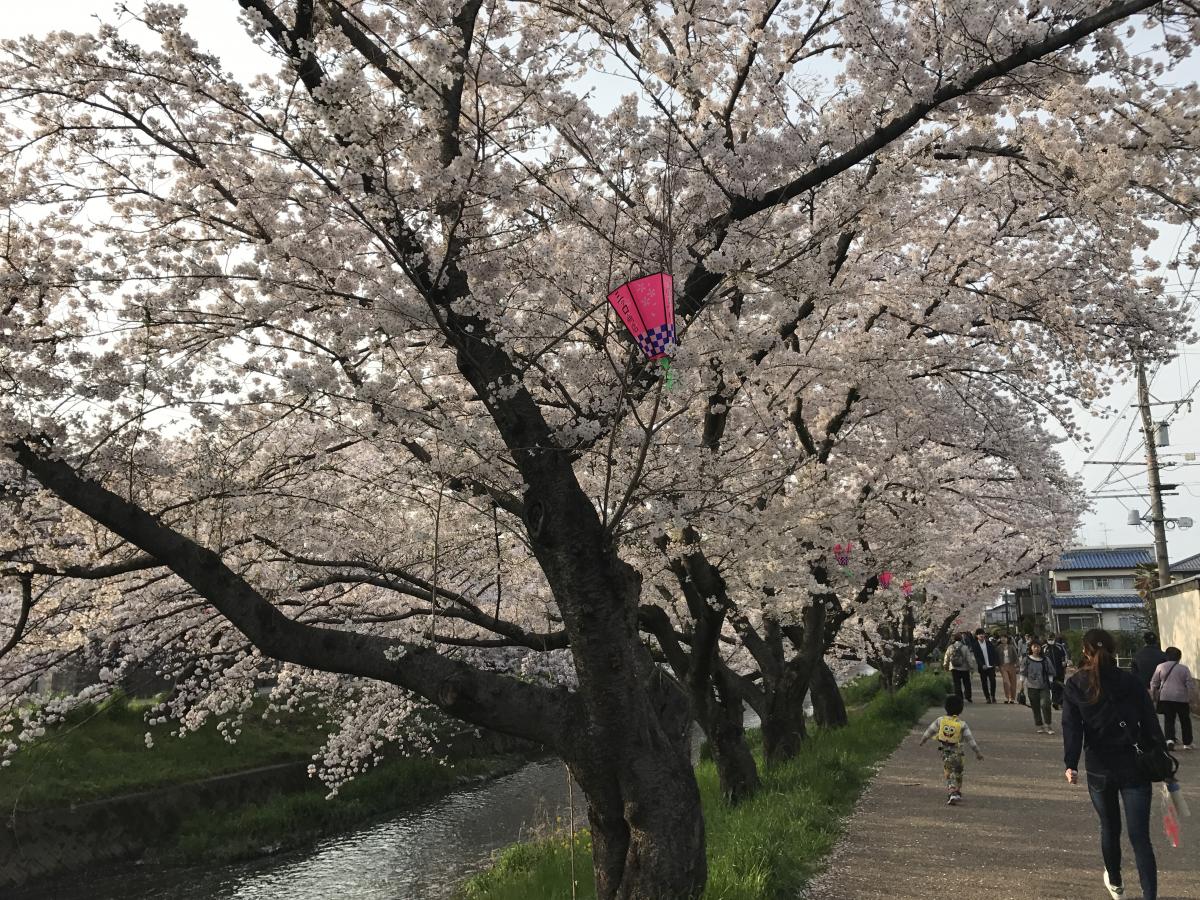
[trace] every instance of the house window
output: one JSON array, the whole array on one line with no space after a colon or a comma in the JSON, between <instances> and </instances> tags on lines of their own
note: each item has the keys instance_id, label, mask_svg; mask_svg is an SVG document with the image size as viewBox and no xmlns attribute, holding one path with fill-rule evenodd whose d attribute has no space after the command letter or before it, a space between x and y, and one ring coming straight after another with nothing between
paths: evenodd
<instances>
[{"instance_id":1,"label":"house window","mask_svg":"<svg viewBox=\"0 0 1200 900\"><path fill-rule=\"evenodd\" d=\"M1139 630L1139 617L1131 615L1121 615L1119 618L1119 630L1125 632L1134 632Z\"/></svg>"},{"instance_id":2,"label":"house window","mask_svg":"<svg viewBox=\"0 0 1200 900\"><path fill-rule=\"evenodd\" d=\"M1113 586L1110 579L1107 577L1098 577L1094 579L1095 590L1106 590Z\"/></svg>"},{"instance_id":3,"label":"house window","mask_svg":"<svg viewBox=\"0 0 1200 900\"><path fill-rule=\"evenodd\" d=\"M1068 580L1056 580L1055 586L1056 593L1069 593L1071 590L1071 582Z\"/></svg>"},{"instance_id":4,"label":"house window","mask_svg":"<svg viewBox=\"0 0 1200 900\"><path fill-rule=\"evenodd\" d=\"M1099 616L1095 614L1071 614L1073 615L1059 616L1060 625L1066 630L1080 631L1084 631L1100 626Z\"/></svg>"}]
</instances>

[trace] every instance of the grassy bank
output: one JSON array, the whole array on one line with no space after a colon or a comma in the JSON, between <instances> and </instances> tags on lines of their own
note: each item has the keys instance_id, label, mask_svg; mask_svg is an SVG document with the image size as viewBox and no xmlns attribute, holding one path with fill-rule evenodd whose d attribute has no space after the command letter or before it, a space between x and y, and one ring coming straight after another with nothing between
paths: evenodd
<instances>
[{"instance_id":1,"label":"grassy bank","mask_svg":"<svg viewBox=\"0 0 1200 900\"><path fill-rule=\"evenodd\" d=\"M236 745L228 744L213 723L181 739L168 736L168 727L148 728L143 714L155 701L117 697L98 705L77 710L33 745L16 754L0 772L0 809L10 812L60 808L79 803L165 787L280 763L308 763L325 738L313 715L298 714L267 722L258 714L247 715ZM462 784L507 773L525 761L517 756L490 756L444 762L428 757L393 757L344 786L336 797L326 800L327 788L315 779L308 788L280 793L265 787L252 801L191 809L187 801L179 805L178 828L168 829L148 852L147 861L181 864L218 864L300 846L433 799ZM155 747L147 748L143 738L148 729L155 734Z\"/></svg>"},{"instance_id":2,"label":"grassy bank","mask_svg":"<svg viewBox=\"0 0 1200 900\"><path fill-rule=\"evenodd\" d=\"M326 791L318 782L312 789L273 796L253 806L198 811L185 818L174 840L154 852L153 860L172 863L215 865L306 845L322 837L359 827L368 821L388 815L443 794L464 783L511 772L524 762L512 756L461 760L444 764L429 758L407 758L388 761L344 786L336 797L326 800Z\"/></svg>"},{"instance_id":3,"label":"grassy bank","mask_svg":"<svg viewBox=\"0 0 1200 900\"><path fill-rule=\"evenodd\" d=\"M749 802L732 809L721 802L714 764L703 761L696 770L705 812L709 876L705 897L715 900L770 900L793 896L814 876L841 833L843 818L849 814L879 761L891 753L925 709L943 699L949 686L941 676L928 674L916 677L896 695L880 694L854 715L846 729L814 733L798 758L763 774L763 790ZM578 898L594 898L589 837L584 831L572 845L568 836L508 848L498 859L494 867L470 880L461 891L465 900L543 900L571 897L571 864L575 865Z\"/></svg>"},{"instance_id":4,"label":"grassy bank","mask_svg":"<svg viewBox=\"0 0 1200 900\"><path fill-rule=\"evenodd\" d=\"M151 729L144 720L145 711L156 701L117 697L98 705L73 711L65 723L48 730L43 738L17 753L0 772L0 809L57 807L279 763L308 761L324 739L314 718L303 714L283 717L278 724L265 722L257 715L247 715L236 745L227 744L213 723L183 738L171 738L166 727ZM148 730L154 733L156 746L147 749L143 737Z\"/></svg>"}]
</instances>

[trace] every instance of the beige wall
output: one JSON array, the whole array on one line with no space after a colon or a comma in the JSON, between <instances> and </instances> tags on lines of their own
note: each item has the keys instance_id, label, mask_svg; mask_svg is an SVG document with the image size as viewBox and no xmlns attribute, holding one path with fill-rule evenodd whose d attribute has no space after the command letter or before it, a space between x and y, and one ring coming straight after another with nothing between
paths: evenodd
<instances>
[{"instance_id":1,"label":"beige wall","mask_svg":"<svg viewBox=\"0 0 1200 900\"><path fill-rule=\"evenodd\" d=\"M1175 646L1182 651L1182 662L1190 668L1194 675L1200 676L1200 579L1194 578L1155 591L1154 594L1162 647ZM1195 709L1200 699L1193 695L1192 704Z\"/></svg>"}]
</instances>

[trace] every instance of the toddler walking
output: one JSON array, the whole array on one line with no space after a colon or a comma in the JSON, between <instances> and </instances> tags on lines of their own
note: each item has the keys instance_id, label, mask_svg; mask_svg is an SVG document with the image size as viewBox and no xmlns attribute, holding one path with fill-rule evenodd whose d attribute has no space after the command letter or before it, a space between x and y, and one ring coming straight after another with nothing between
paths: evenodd
<instances>
[{"instance_id":1,"label":"toddler walking","mask_svg":"<svg viewBox=\"0 0 1200 900\"><path fill-rule=\"evenodd\" d=\"M962 801L962 786L964 766L964 756L963 741L967 743L981 762L984 758L966 722L959 717L964 707L963 697L957 694L951 694L945 700L944 707L947 715L938 717L927 728L920 742L923 746L930 738L935 736L942 754L945 779L949 796L946 804L954 805Z\"/></svg>"}]
</instances>

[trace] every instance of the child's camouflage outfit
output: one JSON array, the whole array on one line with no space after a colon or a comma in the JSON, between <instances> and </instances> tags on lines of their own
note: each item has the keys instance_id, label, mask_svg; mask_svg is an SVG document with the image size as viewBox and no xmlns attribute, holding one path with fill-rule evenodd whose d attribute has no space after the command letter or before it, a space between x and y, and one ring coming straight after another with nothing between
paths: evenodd
<instances>
[{"instance_id":1,"label":"child's camouflage outfit","mask_svg":"<svg viewBox=\"0 0 1200 900\"><path fill-rule=\"evenodd\" d=\"M961 747L949 747L942 745L941 750L943 761L943 768L948 791L952 794L960 793L962 785L964 768L964 754Z\"/></svg>"},{"instance_id":2,"label":"child's camouflage outfit","mask_svg":"<svg viewBox=\"0 0 1200 900\"><path fill-rule=\"evenodd\" d=\"M966 722L956 716L945 715L939 717L931 723L923 735L923 739L936 738L943 757L943 767L948 793L953 796L958 795L961 791L964 767L964 756L963 741L967 743L975 753L979 753L979 748Z\"/></svg>"}]
</instances>

